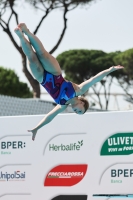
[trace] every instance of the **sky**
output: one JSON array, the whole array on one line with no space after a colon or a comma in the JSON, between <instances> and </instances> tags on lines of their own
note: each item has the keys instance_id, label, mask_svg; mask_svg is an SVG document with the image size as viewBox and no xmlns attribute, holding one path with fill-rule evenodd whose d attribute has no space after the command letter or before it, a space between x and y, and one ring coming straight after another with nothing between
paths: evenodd
<instances>
[{"instance_id":1,"label":"sky","mask_svg":"<svg viewBox=\"0 0 133 200\"><path fill-rule=\"evenodd\" d=\"M91 4L90 6L77 8L67 14L68 22L68 27L62 42L57 50L53 54L55 57L64 51L72 49L89 49L101 50L107 52L120 51L124 51L128 49L133 48L133 24L132 26L133 12L132 10L133 6L133 0L97 0L96 2ZM46 19L43 23L37 34L37 35L43 43L46 50L50 51L57 41L61 32L63 26L62 15L62 10L56 10L51 13ZM8 37L3 31L0 26L0 66L5 66L3 67L14 69L21 81L29 83L28 82L24 75L22 71L21 57L20 56ZM21 1L20 5L16 9L19 14L19 22L25 22L30 30L33 31L38 23L43 13L32 9ZM120 104L121 109L126 109L131 106L127 102L123 101L123 98L119 96L118 101ZM19 45L19 40L14 31L16 25L13 19L10 27L14 37ZM111 92L123 92L119 87L113 86ZM112 101L110 109L115 109L112 97ZM43 95L42 98L49 99L49 96L45 95L45 98ZM5 16L6 19L9 12L8 11Z\"/></svg>"}]
</instances>

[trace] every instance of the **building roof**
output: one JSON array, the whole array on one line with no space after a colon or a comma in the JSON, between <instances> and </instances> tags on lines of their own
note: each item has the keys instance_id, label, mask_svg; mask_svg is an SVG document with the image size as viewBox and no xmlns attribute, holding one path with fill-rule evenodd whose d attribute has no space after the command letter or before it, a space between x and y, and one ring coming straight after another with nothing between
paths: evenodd
<instances>
[{"instance_id":1,"label":"building roof","mask_svg":"<svg viewBox=\"0 0 133 200\"><path fill-rule=\"evenodd\" d=\"M10 116L27 115L38 115L45 114L52 110L56 105L56 104L52 102L39 99L30 99L28 98L26 99L14 97L2 95L0 95L0 116ZM71 107L72 106L68 106L66 110L63 112L68 113L72 113L73 111ZM100 111L102 110L92 109L87 110L90 111Z\"/></svg>"},{"instance_id":2,"label":"building roof","mask_svg":"<svg viewBox=\"0 0 133 200\"><path fill-rule=\"evenodd\" d=\"M0 95L0 116L8 116L25 115L34 115L45 114L54 108L56 106L51 102L45 101L38 99L25 99L21 98L13 97L8 96Z\"/></svg>"}]
</instances>

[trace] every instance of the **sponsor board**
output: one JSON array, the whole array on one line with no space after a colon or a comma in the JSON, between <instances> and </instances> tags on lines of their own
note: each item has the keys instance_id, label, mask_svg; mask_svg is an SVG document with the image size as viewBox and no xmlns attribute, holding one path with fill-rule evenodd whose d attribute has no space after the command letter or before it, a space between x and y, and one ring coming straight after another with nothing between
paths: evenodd
<instances>
[{"instance_id":1,"label":"sponsor board","mask_svg":"<svg viewBox=\"0 0 133 200\"><path fill-rule=\"evenodd\" d=\"M80 141L78 141L73 143L69 142L71 143L67 144L62 143L58 145L54 143L49 144L49 151L79 151L83 145L83 140Z\"/></svg>"},{"instance_id":2,"label":"sponsor board","mask_svg":"<svg viewBox=\"0 0 133 200\"><path fill-rule=\"evenodd\" d=\"M121 194L133 194L133 168L132 159L133 155L131 150L133 133L126 133L127 131L132 132L132 122L133 112L127 113L105 113L93 114L89 113L83 116L81 120L78 116L68 115L59 115L57 119L53 121L53 125L44 127L47 129L40 129L40 133L37 137L35 143L32 142L31 137L17 136L25 132L29 126L33 127L36 122L41 120L42 116L28 116L1 118L0 120L3 127L1 130L0 151L10 151L12 156L0 155L0 171L2 174L0 184L0 199L11 200L23 199L28 200L32 199L47 200L71 200L81 200L85 198L89 200L100 198L105 200L113 198L126 199ZM107 148L122 148L121 145L125 146L127 154L123 156L125 149L117 156L118 151L112 151ZM65 131L64 128L66 121L73 122L71 126L66 126ZM15 135L11 136L3 137L3 134L7 135L9 131ZM116 116L118 122L112 127L111 121L115 123ZM92 196L94 194L103 194L103 197ZM25 175L24 182L21 173ZM80 132L82 131L87 133L83 135ZM63 126L57 126L58 122ZM49 149L49 143L53 148ZM69 166L75 166L71 170ZM100 127L103 122L105 126ZM89 124L85 124L88 119ZM4 123L9 126L3 126ZM97 134L99 130L101 134ZM100 149L102 154L100 157ZM82 170L81 166L85 166ZM21 197L23 193L25 197ZM125 133L120 133L121 130ZM3 142L1 147L1 140ZM105 146L104 142L108 144ZM129 196L131 200L133 197ZM66 136L65 133L69 133ZM17 142L23 142L22 144ZM19 179L17 177L19 173ZM116 153L111 155L111 153ZM6 196L1 196L6 194ZM27 196L27 194L32 194Z\"/></svg>"},{"instance_id":3,"label":"sponsor board","mask_svg":"<svg viewBox=\"0 0 133 200\"><path fill-rule=\"evenodd\" d=\"M128 155L133 154L133 133L117 133L111 136L107 139L106 140L102 146L100 154L102 156L109 155L107 156L116 155L114 156L121 155Z\"/></svg>"},{"instance_id":4,"label":"sponsor board","mask_svg":"<svg viewBox=\"0 0 133 200\"><path fill-rule=\"evenodd\" d=\"M26 175L26 173L24 172L22 172L19 170L11 172L10 173L6 171L7 172L3 171L0 171L0 181L25 181Z\"/></svg>"},{"instance_id":5,"label":"sponsor board","mask_svg":"<svg viewBox=\"0 0 133 200\"><path fill-rule=\"evenodd\" d=\"M6 165L0 166L0 197L4 195L14 194L26 194L31 192L31 187L30 181L32 184L32 181L30 180L32 176L30 165L31 164L8 164Z\"/></svg>"},{"instance_id":6,"label":"sponsor board","mask_svg":"<svg viewBox=\"0 0 133 200\"><path fill-rule=\"evenodd\" d=\"M122 185L124 184L125 186L129 184L129 185L133 185L133 164L128 164L118 163L120 164L116 164L107 169L104 173L101 179L101 183L103 184L107 183L105 184L112 184L119 185L117 184Z\"/></svg>"},{"instance_id":7,"label":"sponsor board","mask_svg":"<svg viewBox=\"0 0 133 200\"><path fill-rule=\"evenodd\" d=\"M62 134L58 134L55 136L50 138L49 140L44 147L43 154L43 156L46 152L49 153L78 153L84 150L85 148L85 144L84 146L86 135L86 133L60 133ZM75 138L75 134L76 136L76 141Z\"/></svg>"},{"instance_id":8,"label":"sponsor board","mask_svg":"<svg viewBox=\"0 0 133 200\"><path fill-rule=\"evenodd\" d=\"M75 185L81 181L84 177L86 173L87 169L87 165L85 164L78 164L74 165L60 165L55 167L51 170L48 173L46 177L44 182L44 186L71 186Z\"/></svg>"},{"instance_id":9,"label":"sponsor board","mask_svg":"<svg viewBox=\"0 0 133 200\"><path fill-rule=\"evenodd\" d=\"M13 140L3 141L4 140L0 141L0 154L3 155L11 155L15 150L18 151L23 150L26 146L26 142L25 142L21 140Z\"/></svg>"},{"instance_id":10,"label":"sponsor board","mask_svg":"<svg viewBox=\"0 0 133 200\"><path fill-rule=\"evenodd\" d=\"M59 195L61 196L54 197L52 200L87 200L87 195Z\"/></svg>"}]
</instances>

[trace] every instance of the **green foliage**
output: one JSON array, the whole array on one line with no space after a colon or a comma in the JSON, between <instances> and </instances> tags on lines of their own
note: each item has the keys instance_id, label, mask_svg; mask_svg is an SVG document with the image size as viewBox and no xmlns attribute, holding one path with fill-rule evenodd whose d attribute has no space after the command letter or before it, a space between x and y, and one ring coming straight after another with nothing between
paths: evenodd
<instances>
[{"instance_id":1,"label":"green foliage","mask_svg":"<svg viewBox=\"0 0 133 200\"><path fill-rule=\"evenodd\" d=\"M133 84L133 49L128 49L130 50L127 50L121 53L114 57L114 59L115 63L119 63L124 66L124 69L121 71L123 71L123 75L119 77L118 78L117 80L121 87L124 91L129 99L128 100L132 102L133 98L132 94Z\"/></svg>"},{"instance_id":2,"label":"green foliage","mask_svg":"<svg viewBox=\"0 0 133 200\"><path fill-rule=\"evenodd\" d=\"M48 4L52 4L54 8L55 5L56 7L64 4L65 6L65 4L68 5L74 4L75 5L85 5L90 3L94 1L95 3L95 0L62 0L64 1L56 0L25 0L25 2L27 2L33 5L33 6L37 6L37 4L39 4L43 3L44 5Z\"/></svg>"},{"instance_id":3,"label":"green foliage","mask_svg":"<svg viewBox=\"0 0 133 200\"><path fill-rule=\"evenodd\" d=\"M105 52L98 50L86 50L80 49L78 50L71 50L64 52L57 56L57 59L60 64L61 67L65 72L66 77L65 78L69 80L78 84L94 76L100 72L110 67L115 65L115 61L114 58L121 53L119 52L105 53ZM107 109L109 104L110 94L110 90L112 83L114 77L118 78L122 76L123 72L123 70L118 70L112 73L111 73L102 80L101 80L99 84L96 84L91 87L93 91L97 98L96 102L98 102L101 108ZM104 93L105 101L103 104L100 95L101 89Z\"/></svg>"},{"instance_id":4,"label":"green foliage","mask_svg":"<svg viewBox=\"0 0 133 200\"><path fill-rule=\"evenodd\" d=\"M29 89L26 83L20 82L18 77L13 70L9 69L6 69L2 67L0 67L0 94L11 96L19 97L24 98L29 98L33 96L31 91Z\"/></svg>"},{"instance_id":5,"label":"green foliage","mask_svg":"<svg viewBox=\"0 0 133 200\"><path fill-rule=\"evenodd\" d=\"M115 63L119 63L124 66L124 70L123 70L125 74L125 76L127 75L129 79L133 80L133 49L128 49L130 50L127 50L118 54L118 55L114 57L114 59Z\"/></svg>"},{"instance_id":6,"label":"green foliage","mask_svg":"<svg viewBox=\"0 0 133 200\"><path fill-rule=\"evenodd\" d=\"M61 68L65 71L66 76L65 78L74 82L79 83L86 80L95 75L101 71L106 69L114 65L115 64L113 58L120 52L110 53L106 53L102 51L98 50L85 50L81 49L79 50L72 50L66 51L57 56L57 59L60 64ZM118 74L116 73L112 73L111 76L118 76Z\"/></svg>"},{"instance_id":7,"label":"green foliage","mask_svg":"<svg viewBox=\"0 0 133 200\"><path fill-rule=\"evenodd\" d=\"M68 0L70 1L67 0L66 3L77 4L78 4L82 5L87 4L95 0Z\"/></svg>"}]
</instances>

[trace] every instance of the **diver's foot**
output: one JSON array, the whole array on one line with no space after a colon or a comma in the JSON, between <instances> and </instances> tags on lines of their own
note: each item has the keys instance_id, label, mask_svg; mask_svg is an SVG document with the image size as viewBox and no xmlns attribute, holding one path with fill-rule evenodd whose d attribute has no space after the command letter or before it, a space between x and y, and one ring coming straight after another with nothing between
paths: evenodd
<instances>
[{"instance_id":1,"label":"diver's foot","mask_svg":"<svg viewBox=\"0 0 133 200\"><path fill-rule=\"evenodd\" d=\"M22 30L18 27L14 29L14 32L19 36L17 37L21 37L19 38L23 37L23 35Z\"/></svg>"},{"instance_id":2,"label":"diver's foot","mask_svg":"<svg viewBox=\"0 0 133 200\"><path fill-rule=\"evenodd\" d=\"M20 23L18 26L22 31L23 32L26 34L30 31L29 30L26 25L25 23Z\"/></svg>"}]
</instances>

